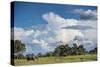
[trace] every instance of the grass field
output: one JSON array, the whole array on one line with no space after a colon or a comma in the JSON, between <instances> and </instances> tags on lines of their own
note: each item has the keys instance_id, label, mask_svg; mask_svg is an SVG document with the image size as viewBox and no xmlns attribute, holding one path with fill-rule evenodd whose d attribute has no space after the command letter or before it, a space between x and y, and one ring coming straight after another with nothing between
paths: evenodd
<instances>
[{"instance_id":1,"label":"grass field","mask_svg":"<svg viewBox=\"0 0 100 67\"><path fill-rule=\"evenodd\" d=\"M95 54L89 54L85 55L81 55L73 56L59 57L43 57L33 60L28 61L25 59L15 59L14 63L15 61L15 65L23 65L36 64L47 64L60 63L65 63L74 62L78 62L91 61L96 61L97 59L97 55Z\"/></svg>"}]
</instances>

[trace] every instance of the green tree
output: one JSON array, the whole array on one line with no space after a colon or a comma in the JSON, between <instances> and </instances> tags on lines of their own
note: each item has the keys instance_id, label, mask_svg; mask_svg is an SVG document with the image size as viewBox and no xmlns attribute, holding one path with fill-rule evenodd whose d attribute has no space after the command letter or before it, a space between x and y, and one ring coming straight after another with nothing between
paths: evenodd
<instances>
[{"instance_id":1,"label":"green tree","mask_svg":"<svg viewBox=\"0 0 100 67\"><path fill-rule=\"evenodd\" d=\"M65 50L66 56L71 55L72 51L72 48L67 45L69 44L66 44L65 46L66 52Z\"/></svg>"},{"instance_id":2,"label":"green tree","mask_svg":"<svg viewBox=\"0 0 100 67\"><path fill-rule=\"evenodd\" d=\"M84 55L86 52L83 46L83 45L76 46L78 45L75 43L74 42L73 47L69 47L68 44L64 45L59 45L61 46L56 47L53 54L55 55L53 56L62 56L75 55Z\"/></svg>"},{"instance_id":3,"label":"green tree","mask_svg":"<svg viewBox=\"0 0 100 67\"><path fill-rule=\"evenodd\" d=\"M66 45L62 45L58 46L56 49L55 47L54 55L57 56L64 56L68 55L69 47Z\"/></svg>"},{"instance_id":4,"label":"green tree","mask_svg":"<svg viewBox=\"0 0 100 67\"><path fill-rule=\"evenodd\" d=\"M85 50L83 46L83 45L76 46L78 45L74 43L72 49L72 55L80 55L85 54Z\"/></svg>"},{"instance_id":5,"label":"green tree","mask_svg":"<svg viewBox=\"0 0 100 67\"><path fill-rule=\"evenodd\" d=\"M19 40L15 40L14 43L14 53L22 52L26 50L25 45L26 44L24 44L20 41Z\"/></svg>"},{"instance_id":6,"label":"green tree","mask_svg":"<svg viewBox=\"0 0 100 67\"><path fill-rule=\"evenodd\" d=\"M78 55L78 52L77 47L78 47L76 43L74 43L72 48L71 51L72 51L71 55Z\"/></svg>"},{"instance_id":7,"label":"green tree","mask_svg":"<svg viewBox=\"0 0 100 67\"><path fill-rule=\"evenodd\" d=\"M39 53L38 52L37 57L42 57L42 55L43 54Z\"/></svg>"},{"instance_id":8,"label":"green tree","mask_svg":"<svg viewBox=\"0 0 100 67\"><path fill-rule=\"evenodd\" d=\"M91 54L96 54L97 52L97 47L92 50L88 52Z\"/></svg>"},{"instance_id":9,"label":"green tree","mask_svg":"<svg viewBox=\"0 0 100 67\"><path fill-rule=\"evenodd\" d=\"M25 56L23 54L19 54L13 57L17 58L15 59L25 59Z\"/></svg>"},{"instance_id":10,"label":"green tree","mask_svg":"<svg viewBox=\"0 0 100 67\"><path fill-rule=\"evenodd\" d=\"M47 52L44 56L48 57L49 56L53 56L53 52Z\"/></svg>"},{"instance_id":11,"label":"green tree","mask_svg":"<svg viewBox=\"0 0 100 67\"><path fill-rule=\"evenodd\" d=\"M85 50L83 46L84 45L78 45L80 46L76 49L78 50L78 55L82 55L85 54L86 51Z\"/></svg>"},{"instance_id":12,"label":"green tree","mask_svg":"<svg viewBox=\"0 0 100 67\"><path fill-rule=\"evenodd\" d=\"M26 55L27 61L31 60L35 60L35 56L32 52L32 54L28 54Z\"/></svg>"}]
</instances>

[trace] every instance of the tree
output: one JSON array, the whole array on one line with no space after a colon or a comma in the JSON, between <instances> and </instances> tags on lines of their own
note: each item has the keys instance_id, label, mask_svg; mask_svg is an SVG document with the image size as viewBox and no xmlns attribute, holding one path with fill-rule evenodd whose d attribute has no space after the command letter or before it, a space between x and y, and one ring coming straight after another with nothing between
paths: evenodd
<instances>
[{"instance_id":1,"label":"tree","mask_svg":"<svg viewBox=\"0 0 100 67\"><path fill-rule=\"evenodd\" d=\"M56 49L55 47L54 55L57 56L66 56L70 54L70 52L69 54L70 48L67 46L69 45L62 45L58 46Z\"/></svg>"},{"instance_id":2,"label":"tree","mask_svg":"<svg viewBox=\"0 0 100 67\"><path fill-rule=\"evenodd\" d=\"M42 55L43 54L39 53L38 52L37 57L42 57Z\"/></svg>"},{"instance_id":3,"label":"tree","mask_svg":"<svg viewBox=\"0 0 100 67\"><path fill-rule=\"evenodd\" d=\"M74 43L72 48L71 51L71 55L78 55L78 52L77 47L78 47L76 43Z\"/></svg>"},{"instance_id":4,"label":"tree","mask_svg":"<svg viewBox=\"0 0 100 67\"><path fill-rule=\"evenodd\" d=\"M68 44L65 45L66 50L65 53L66 51L66 56L71 55L72 51L72 48L68 46Z\"/></svg>"},{"instance_id":5,"label":"tree","mask_svg":"<svg viewBox=\"0 0 100 67\"><path fill-rule=\"evenodd\" d=\"M14 43L14 53L17 53L22 52L26 50L25 45L26 44L24 44L20 41L19 40L15 40Z\"/></svg>"},{"instance_id":6,"label":"tree","mask_svg":"<svg viewBox=\"0 0 100 67\"><path fill-rule=\"evenodd\" d=\"M72 54L70 55L80 55L85 54L86 51L85 50L83 46L84 45L79 45L78 47L76 43L74 43L72 49Z\"/></svg>"},{"instance_id":7,"label":"tree","mask_svg":"<svg viewBox=\"0 0 100 67\"><path fill-rule=\"evenodd\" d=\"M56 47L53 54L55 55L53 56L59 56L60 54L60 48L58 47Z\"/></svg>"},{"instance_id":8,"label":"tree","mask_svg":"<svg viewBox=\"0 0 100 67\"><path fill-rule=\"evenodd\" d=\"M35 59L35 55L33 54L27 54L26 57L27 57L27 61L32 60L34 61Z\"/></svg>"},{"instance_id":9,"label":"tree","mask_svg":"<svg viewBox=\"0 0 100 67\"><path fill-rule=\"evenodd\" d=\"M84 45L79 45L78 49L77 47L78 51L78 55L80 55L85 54L85 50L83 46Z\"/></svg>"},{"instance_id":10,"label":"tree","mask_svg":"<svg viewBox=\"0 0 100 67\"><path fill-rule=\"evenodd\" d=\"M93 50L89 51L90 54L93 54L97 53L97 48L96 46Z\"/></svg>"},{"instance_id":11,"label":"tree","mask_svg":"<svg viewBox=\"0 0 100 67\"><path fill-rule=\"evenodd\" d=\"M17 58L15 59L25 59L25 56L23 54L19 54L13 57Z\"/></svg>"},{"instance_id":12,"label":"tree","mask_svg":"<svg viewBox=\"0 0 100 67\"><path fill-rule=\"evenodd\" d=\"M44 56L46 57L51 56L53 56L53 52L47 52Z\"/></svg>"}]
</instances>

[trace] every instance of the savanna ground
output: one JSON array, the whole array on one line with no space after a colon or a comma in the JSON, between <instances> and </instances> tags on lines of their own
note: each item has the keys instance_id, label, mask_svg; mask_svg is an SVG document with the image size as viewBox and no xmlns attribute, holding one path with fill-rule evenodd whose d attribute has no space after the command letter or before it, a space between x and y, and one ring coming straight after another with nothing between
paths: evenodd
<instances>
[{"instance_id":1,"label":"savanna ground","mask_svg":"<svg viewBox=\"0 0 100 67\"><path fill-rule=\"evenodd\" d=\"M49 57L39 57L38 59L32 60L27 61L27 59L15 59L14 61L15 65L27 65L34 64L32 65L36 64L34 65L39 64L48 64L61 63L65 63L78 62L91 61L96 61L97 59L97 54L88 54L86 55L80 55L72 56L58 57L51 57L53 56Z\"/></svg>"}]
</instances>

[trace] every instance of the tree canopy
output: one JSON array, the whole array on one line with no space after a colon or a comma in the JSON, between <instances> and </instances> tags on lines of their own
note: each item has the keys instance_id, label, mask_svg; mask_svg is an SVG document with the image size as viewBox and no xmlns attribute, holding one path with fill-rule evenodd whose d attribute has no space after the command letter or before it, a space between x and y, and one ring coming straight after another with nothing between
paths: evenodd
<instances>
[{"instance_id":1,"label":"tree canopy","mask_svg":"<svg viewBox=\"0 0 100 67\"><path fill-rule=\"evenodd\" d=\"M85 50L83 46L84 45L81 45L77 46L77 44L73 44L73 47L69 47L67 43L66 45L61 45L55 48L54 55L57 56L62 56L75 55L80 55L85 54L86 51Z\"/></svg>"},{"instance_id":2,"label":"tree canopy","mask_svg":"<svg viewBox=\"0 0 100 67\"><path fill-rule=\"evenodd\" d=\"M15 40L14 43L14 53L17 53L22 51L22 52L26 50L25 44L18 40Z\"/></svg>"}]
</instances>

